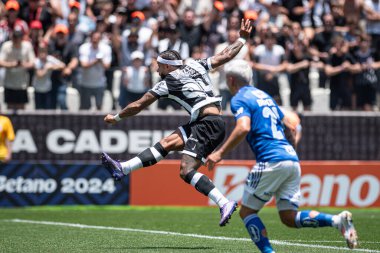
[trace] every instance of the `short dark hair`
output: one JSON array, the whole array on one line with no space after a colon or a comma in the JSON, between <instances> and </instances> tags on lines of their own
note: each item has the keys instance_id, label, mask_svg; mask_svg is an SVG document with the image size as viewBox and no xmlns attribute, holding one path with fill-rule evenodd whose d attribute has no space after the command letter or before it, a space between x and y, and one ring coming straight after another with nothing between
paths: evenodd
<instances>
[{"instance_id":1,"label":"short dark hair","mask_svg":"<svg viewBox=\"0 0 380 253\"><path fill-rule=\"evenodd\" d=\"M182 59L180 55L177 51L173 50L168 50L164 51L160 53L160 57L164 58L162 59L171 60L182 60Z\"/></svg>"}]
</instances>

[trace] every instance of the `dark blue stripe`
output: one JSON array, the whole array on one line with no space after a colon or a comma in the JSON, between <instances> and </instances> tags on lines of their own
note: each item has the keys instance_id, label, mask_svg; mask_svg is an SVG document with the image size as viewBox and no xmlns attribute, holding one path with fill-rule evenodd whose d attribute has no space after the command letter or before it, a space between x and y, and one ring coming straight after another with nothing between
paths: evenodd
<instances>
[{"instance_id":1,"label":"dark blue stripe","mask_svg":"<svg viewBox=\"0 0 380 253\"><path fill-rule=\"evenodd\" d=\"M254 197L261 201L266 203L267 201L263 199L262 199L256 195L254 193L253 195Z\"/></svg>"}]
</instances>

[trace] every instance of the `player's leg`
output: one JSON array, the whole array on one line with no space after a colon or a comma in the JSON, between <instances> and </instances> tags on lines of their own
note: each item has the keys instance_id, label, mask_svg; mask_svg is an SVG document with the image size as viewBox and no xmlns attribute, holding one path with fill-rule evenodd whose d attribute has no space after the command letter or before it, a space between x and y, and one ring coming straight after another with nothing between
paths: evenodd
<instances>
[{"instance_id":1,"label":"player's leg","mask_svg":"<svg viewBox=\"0 0 380 253\"><path fill-rule=\"evenodd\" d=\"M168 136L162 139L152 147L146 149L140 153L135 157L125 162L120 162L123 169L124 174L127 174L133 171L143 167L148 167L153 165L160 161L171 151L179 151L183 149L184 143L182 136L178 129Z\"/></svg>"},{"instance_id":2,"label":"player's leg","mask_svg":"<svg viewBox=\"0 0 380 253\"><path fill-rule=\"evenodd\" d=\"M250 235L251 239L259 249L262 253L270 253L274 252L273 248L271 247L265 226L262 221L258 215L258 210L253 209L242 204L240 211L240 216L244 223L249 235ZM255 206L254 202L249 203L248 205ZM262 206L261 202L258 206Z\"/></svg>"},{"instance_id":3,"label":"player's leg","mask_svg":"<svg viewBox=\"0 0 380 253\"><path fill-rule=\"evenodd\" d=\"M344 211L336 215L329 214L320 212L313 210L305 210L301 211L289 210L279 210L280 217L282 222L289 227L299 228L312 227L310 228L329 227L334 227L340 231L342 235L345 239L347 244L350 249L356 248L358 245L358 239L356 230L353 224L352 215L349 211Z\"/></svg>"},{"instance_id":4,"label":"player's leg","mask_svg":"<svg viewBox=\"0 0 380 253\"><path fill-rule=\"evenodd\" d=\"M349 248L355 248L357 245L357 235L352 220L352 215L349 211L344 211L337 215L323 213L313 210L308 210L298 211L298 208L300 196L300 181L301 173L299 163L289 161L283 165L283 168L289 171L289 176L280 186L276 193L276 203L282 223L289 227L296 228L313 227L311 228L324 227L335 227L340 231L346 240Z\"/></svg>"},{"instance_id":5,"label":"player's leg","mask_svg":"<svg viewBox=\"0 0 380 253\"><path fill-rule=\"evenodd\" d=\"M205 175L197 171L202 163L200 160L187 154L182 155L180 170L180 177L187 183L192 185L196 190L209 198L213 201L220 207L221 215L221 219L219 225L223 226L227 223L231 216L234 211L236 210L237 204L235 201L230 201L218 190L210 179Z\"/></svg>"},{"instance_id":6,"label":"player's leg","mask_svg":"<svg viewBox=\"0 0 380 253\"><path fill-rule=\"evenodd\" d=\"M257 213L261 210L266 203L270 200L278 185L282 183L283 175L274 170L276 164L262 163L257 163L250 172L247 178L242 199L242 206L240 211L240 215L250 236L253 243L255 243L261 252L274 252L269 240L265 226Z\"/></svg>"},{"instance_id":7,"label":"player's leg","mask_svg":"<svg viewBox=\"0 0 380 253\"><path fill-rule=\"evenodd\" d=\"M211 199L213 201L220 207L221 218L219 223L220 227L226 224L237 207L237 201L230 201L218 190L210 179L205 175L197 171L201 164L205 162L208 155L223 141L225 134L225 124L221 116L215 115L209 115L194 123L185 125L180 129L183 135L183 139L185 140L185 145L183 149L183 154L181 162L181 170L180 174L182 179L186 182L192 185L200 192Z\"/></svg>"},{"instance_id":8,"label":"player's leg","mask_svg":"<svg viewBox=\"0 0 380 253\"><path fill-rule=\"evenodd\" d=\"M146 149L133 158L129 160L124 162L120 162L113 159L110 156L103 152L102 155L102 161L105 166L116 180L120 180L123 176L128 174L133 171L144 167L148 167L155 164L161 160L171 151L177 151L182 150L184 145L184 141L181 133L178 128L176 131L161 140L152 147Z\"/></svg>"}]
</instances>

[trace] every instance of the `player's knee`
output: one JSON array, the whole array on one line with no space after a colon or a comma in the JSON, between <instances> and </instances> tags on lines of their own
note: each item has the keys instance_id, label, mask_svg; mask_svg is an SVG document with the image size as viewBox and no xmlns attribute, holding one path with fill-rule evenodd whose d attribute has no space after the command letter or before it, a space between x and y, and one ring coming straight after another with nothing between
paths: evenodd
<instances>
[{"instance_id":1,"label":"player's knee","mask_svg":"<svg viewBox=\"0 0 380 253\"><path fill-rule=\"evenodd\" d=\"M187 169L181 166L180 172L180 176L185 182L190 184L190 183L192 179L192 178L196 172L195 170L191 169Z\"/></svg>"},{"instance_id":2,"label":"player's knee","mask_svg":"<svg viewBox=\"0 0 380 253\"><path fill-rule=\"evenodd\" d=\"M297 227L296 226L295 222L295 218L289 215L280 215L281 222L288 227L293 228Z\"/></svg>"},{"instance_id":3,"label":"player's knee","mask_svg":"<svg viewBox=\"0 0 380 253\"><path fill-rule=\"evenodd\" d=\"M245 206L242 206L239 211L240 218L244 220L247 216L254 214L257 214L258 212L258 210L254 210Z\"/></svg>"}]
</instances>

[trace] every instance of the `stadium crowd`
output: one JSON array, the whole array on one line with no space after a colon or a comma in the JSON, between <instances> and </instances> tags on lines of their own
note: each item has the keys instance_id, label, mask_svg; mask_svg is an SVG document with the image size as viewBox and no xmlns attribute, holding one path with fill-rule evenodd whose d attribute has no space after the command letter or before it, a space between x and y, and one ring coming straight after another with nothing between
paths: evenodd
<instances>
[{"instance_id":1,"label":"stadium crowd","mask_svg":"<svg viewBox=\"0 0 380 253\"><path fill-rule=\"evenodd\" d=\"M103 107L105 90L111 91L113 108L123 107L141 96L160 78L156 71L156 58L158 53L168 49L178 50L182 58L205 58L219 52L228 44L238 39L241 18L254 20L254 28L249 41L235 58L248 60L254 72L254 85L267 92L281 104L284 97L279 86L279 75L285 75L289 81L290 96L285 98L295 111L301 102L303 110L310 110L312 103L310 71L318 72L320 88L330 89L330 110L373 110L377 108L376 96L380 89L380 0L297 0L290 1L268 0L112 0L1 0L0 5L0 75L4 88L4 101L8 109L24 109L28 101L28 87L33 87L35 109L67 109L66 96L68 87L78 90L81 110L90 110L93 96L97 110ZM222 108L226 109L231 96L226 85L224 69L220 68L211 73L216 92L224 97ZM165 109L169 106L179 110L179 106L168 101L162 100L158 104L158 109ZM120 91L115 94L113 85Z\"/></svg>"}]
</instances>

